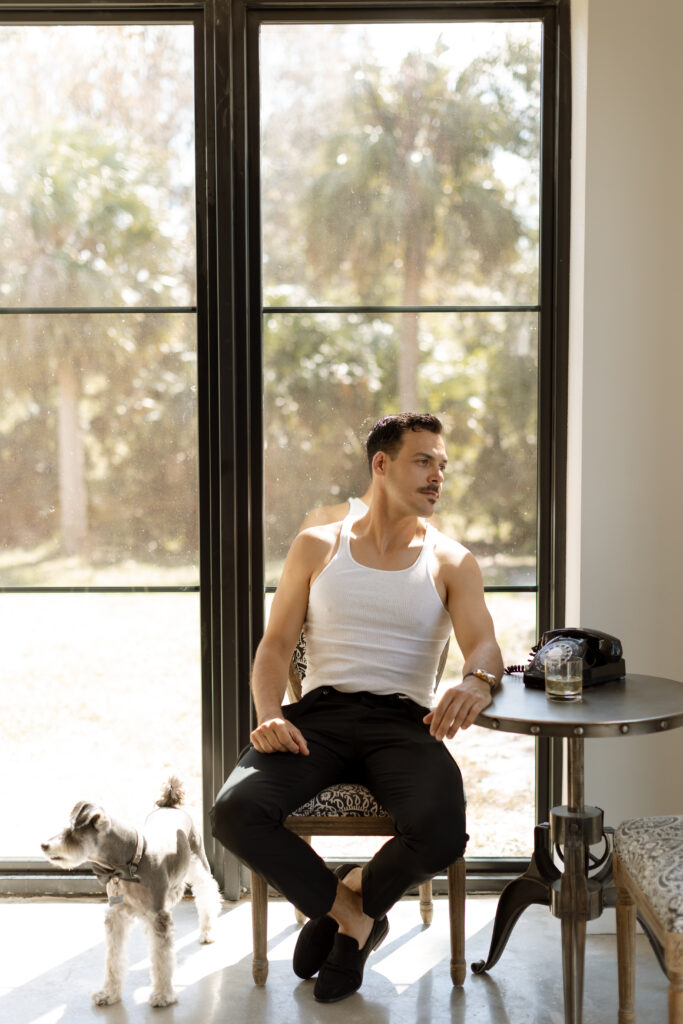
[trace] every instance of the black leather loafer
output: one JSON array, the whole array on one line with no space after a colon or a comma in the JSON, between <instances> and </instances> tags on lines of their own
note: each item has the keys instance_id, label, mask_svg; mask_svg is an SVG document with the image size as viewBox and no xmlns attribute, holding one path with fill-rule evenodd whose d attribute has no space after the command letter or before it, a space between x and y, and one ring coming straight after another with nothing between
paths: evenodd
<instances>
[{"instance_id":1,"label":"black leather loafer","mask_svg":"<svg viewBox=\"0 0 683 1024\"><path fill-rule=\"evenodd\" d=\"M310 979L317 973L331 952L338 926L337 921L326 915L319 918L309 920L303 927L298 937L293 956L293 968L296 975L303 979ZM335 874L341 880L359 865L353 864L342 864L335 870Z\"/></svg>"},{"instance_id":2,"label":"black leather loafer","mask_svg":"<svg viewBox=\"0 0 683 1024\"><path fill-rule=\"evenodd\" d=\"M354 993L361 987L365 963L371 951L378 948L388 933L389 927L387 916L375 920L369 937L361 951L355 939L337 932L330 955L320 969L314 988L314 995L317 1001L328 1003L339 1001Z\"/></svg>"}]
</instances>

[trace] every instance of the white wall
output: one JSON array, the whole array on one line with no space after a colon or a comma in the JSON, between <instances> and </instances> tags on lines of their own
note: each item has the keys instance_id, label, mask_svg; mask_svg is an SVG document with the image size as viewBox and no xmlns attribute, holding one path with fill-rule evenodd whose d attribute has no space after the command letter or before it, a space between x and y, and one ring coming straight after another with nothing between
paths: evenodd
<instances>
[{"instance_id":1,"label":"white wall","mask_svg":"<svg viewBox=\"0 0 683 1024\"><path fill-rule=\"evenodd\" d=\"M572 11L573 86L572 231L570 336L569 505L567 620L613 632L623 639L628 671L683 679L683 212L683 2L677 0L574 0ZM665 735L586 742L586 801L604 808L610 825L635 815L683 812L683 728Z\"/></svg>"}]
</instances>

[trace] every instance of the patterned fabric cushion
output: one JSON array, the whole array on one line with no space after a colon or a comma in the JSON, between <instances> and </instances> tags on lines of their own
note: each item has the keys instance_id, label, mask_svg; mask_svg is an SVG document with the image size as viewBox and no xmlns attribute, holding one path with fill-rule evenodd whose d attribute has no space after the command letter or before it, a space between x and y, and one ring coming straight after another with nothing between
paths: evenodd
<instances>
[{"instance_id":1,"label":"patterned fabric cushion","mask_svg":"<svg viewBox=\"0 0 683 1024\"><path fill-rule=\"evenodd\" d=\"M634 819L622 823L615 832L614 841L615 850L634 879L647 896L666 930L673 933L683 933L683 816L660 816Z\"/></svg>"},{"instance_id":2,"label":"patterned fabric cushion","mask_svg":"<svg viewBox=\"0 0 683 1024\"><path fill-rule=\"evenodd\" d=\"M385 815L385 813L367 788L359 784L352 784L342 783L333 785L322 790L313 798L302 805L294 812L294 816L323 816L327 817L340 815L356 817Z\"/></svg>"},{"instance_id":3,"label":"patterned fabric cushion","mask_svg":"<svg viewBox=\"0 0 683 1024\"><path fill-rule=\"evenodd\" d=\"M292 657L292 661L302 683L307 672L305 633L302 631L293 653Z\"/></svg>"}]
</instances>

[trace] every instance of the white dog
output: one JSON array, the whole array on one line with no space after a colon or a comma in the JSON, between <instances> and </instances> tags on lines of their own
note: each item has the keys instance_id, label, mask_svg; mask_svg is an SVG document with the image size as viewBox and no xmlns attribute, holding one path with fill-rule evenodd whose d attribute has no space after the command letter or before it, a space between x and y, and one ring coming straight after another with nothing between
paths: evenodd
<instances>
[{"instance_id":1,"label":"white dog","mask_svg":"<svg viewBox=\"0 0 683 1024\"><path fill-rule=\"evenodd\" d=\"M55 865L71 868L90 862L107 891L109 904L105 919L106 947L105 978L102 990L93 994L96 1005L109 1005L120 1002L126 969L125 946L130 927L137 915L148 929L150 944L152 993L149 1001L153 1007L162 1007L178 1002L172 985L175 962L174 928L170 910L183 897L186 882L190 884L197 904L201 943L213 942L212 929L220 909L220 896L216 882L211 876L201 837L188 814L179 808L183 800L182 786L177 778L170 777L155 808L146 819L143 834L108 817L102 808L87 802L80 802L72 810L69 825L60 833L40 846L46 856Z\"/></svg>"}]
</instances>

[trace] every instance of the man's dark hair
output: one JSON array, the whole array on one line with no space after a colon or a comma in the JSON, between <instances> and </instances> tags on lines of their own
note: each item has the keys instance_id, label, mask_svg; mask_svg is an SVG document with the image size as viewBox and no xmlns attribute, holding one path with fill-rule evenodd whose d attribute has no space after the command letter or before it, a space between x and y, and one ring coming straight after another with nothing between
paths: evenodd
<instances>
[{"instance_id":1,"label":"man's dark hair","mask_svg":"<svg viewBox=\"0 0 683 1024\"><path fill-rule=\"evenodd\" d=\"M402 413L384 416L374 424L366 440L366 449L369 469L372 474L372 461L375 454L380 451L387 453L391 459L395 459L403 443L403 434L410 430L415 431L425 430L435 434L441 434L443 429L441 421L433 414Z\"/></svg>"}]
</instances>

